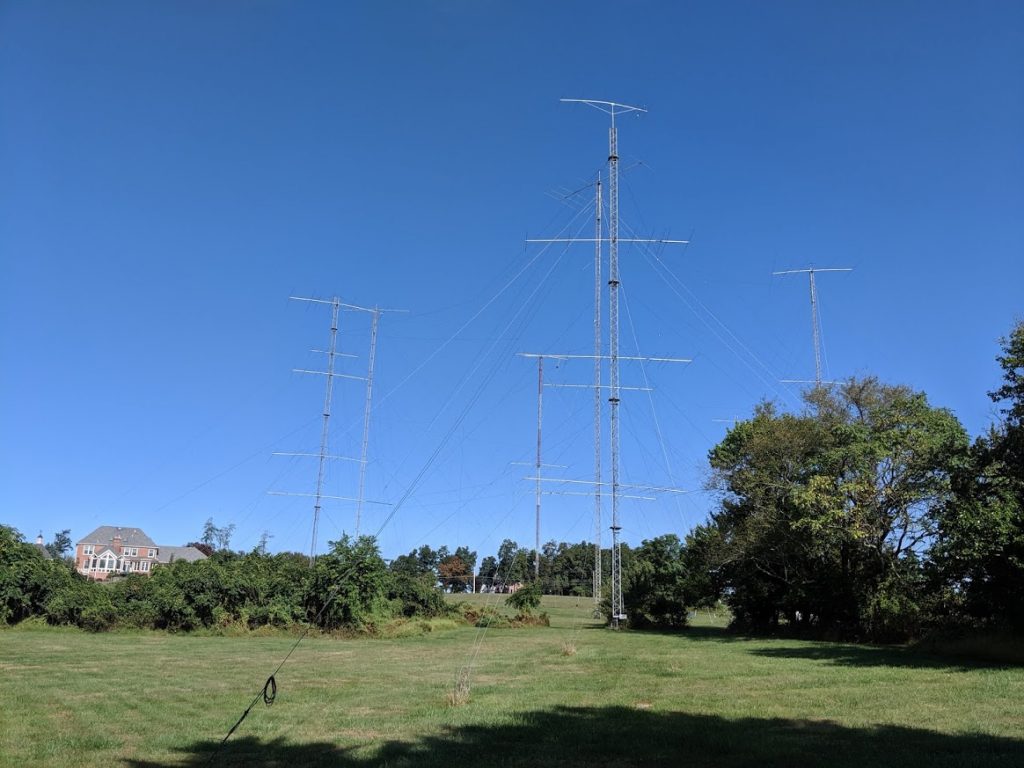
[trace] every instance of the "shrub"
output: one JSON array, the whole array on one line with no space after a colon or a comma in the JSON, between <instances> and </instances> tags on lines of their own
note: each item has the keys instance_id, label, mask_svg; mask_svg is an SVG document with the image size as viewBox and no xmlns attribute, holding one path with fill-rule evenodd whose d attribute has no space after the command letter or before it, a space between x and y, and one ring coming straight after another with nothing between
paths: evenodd
<instances>
[{"instance_id":1,"label":"shrub","mask_svg":"<svg viewBox=\"0 0 1024 768\"><path fill-rule=\"evenodd\" d=\"M506 603L517 611L520 616L527 616L531 615L533 610L539 607L541 602L541 587L539 583L534 582L520 588L506 598Z\"/></svg>"}]
</instances>

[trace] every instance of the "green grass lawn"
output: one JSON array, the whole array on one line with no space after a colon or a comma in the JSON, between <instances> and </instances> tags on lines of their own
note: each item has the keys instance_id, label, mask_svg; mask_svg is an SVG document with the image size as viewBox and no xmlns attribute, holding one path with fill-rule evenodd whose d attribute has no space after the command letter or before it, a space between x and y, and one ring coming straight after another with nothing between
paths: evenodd
<instances>
[{"instance_id":1,"label":"green grass lawn","mask_svg":"<svg viewBox=\"0 0 1024 768\"><path fill-rule=\"evenodd\" d=\"M96 635L42 627L0 630L0 656L5 701L0 706L0 766L442 766L478 764L489 766L857 766L1024 766L1024 667L977 666L897 649L787 640L742 639L730 636L706 617L684 633L611 632L594 624L588 599L545 598L551 628L481 630L465 627L399 640L306 638L277 676L279 694L272 708L259 703L211 762L212 751L295 642L287 637L207 637L153 633ZM461 668L472 666L469 699L451 707L450 695Z\"/></svg>"}]
</instances>

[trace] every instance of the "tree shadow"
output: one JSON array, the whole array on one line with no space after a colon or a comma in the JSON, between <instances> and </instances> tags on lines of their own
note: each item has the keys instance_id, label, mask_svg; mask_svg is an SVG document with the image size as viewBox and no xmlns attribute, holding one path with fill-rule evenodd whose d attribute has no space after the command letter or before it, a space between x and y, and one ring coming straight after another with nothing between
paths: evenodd
<instances>
[{"instance_id":1,"label":"tree shadow","mask_svg":"<svg viewBox=\"0 0 1024 768\"><path fill-rule=\"evenodd\" d=\"M340 745L330 741L296 744L282 738L264 741L250 736L234 738L217 752L217 741L200 741L180 748L180 758L165 762L130 759L122 763L131 768L164 768L168 766L246 766L257 768L336 766L340 768L423 768L459 765L580 767L589 766L686 766L690 768L714 768L816 766L831 768L895 767L914 768L962 768L1024 765L1024 741L980 734L942 734L920 729L892 726L850 728L827 721L753 718L729 719L713 716L620 707L583 708L563 707L518 714L513 724L448 727L439 734L412 741L385 741ZM332 738L325 725L325 739Z\"/></svg>"},{"instance_id":2,"label":"tree shadow","mask_svg":"<svg viewBox=\"0 0 1024 768\"><path fill-rule=\"evenodd\" d=\"M756 638L735 632L726 627L700 625L677 628L669 628L649 627L614 630L604 624L583 626L584 630L618 631L639 636L654 635L722 642L737 642Z\"/></svg>"},{"instance_id":3,"label":"tree shadow","mask_svg":"<svg viewBox=\"0 0 1024 768\"><path fill-rule=\"evenodd\" d=\"M905 667L943 669L966 671L974 669L1005 669L1015 667L1011 662L944 656L909 647L881 646L809 642L804 645L751 649L750 654L767 658L808 660L835 665L854 667Z\"/></svg>"}]
</instances>

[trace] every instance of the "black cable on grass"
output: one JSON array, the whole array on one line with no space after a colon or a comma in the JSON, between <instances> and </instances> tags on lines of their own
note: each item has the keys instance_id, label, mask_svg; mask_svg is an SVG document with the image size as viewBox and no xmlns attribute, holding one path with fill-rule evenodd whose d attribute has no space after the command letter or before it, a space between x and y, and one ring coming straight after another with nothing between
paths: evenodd
<instances>
[{"instance_id":1,"label":"black cable on grass","mask_svg":"<svg viewBox=\"0 0 1024 768\"><path fill-rule=\"evenodd\" d=\"M275 676L271 675L267 680L261 691L256 696L237 721L227 733L206 763L210 764L230 737L246 718L249 713L262 696L264 704L268 707L272 706L276 698L277 692L277 686Z\"/></svg>"}]
</instances>

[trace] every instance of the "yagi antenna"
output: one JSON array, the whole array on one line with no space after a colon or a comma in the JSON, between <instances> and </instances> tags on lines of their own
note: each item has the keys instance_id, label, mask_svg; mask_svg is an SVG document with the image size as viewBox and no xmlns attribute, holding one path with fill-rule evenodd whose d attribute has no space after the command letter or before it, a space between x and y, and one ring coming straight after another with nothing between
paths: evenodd
<instances>
[{"instance_id":1,"label":"yagi antenna","mask_svg":"<svg viewBox=\"0 0 1024 768\"><path fill-rule=\"evenodd\" d=\"M630 388L620 386L619 323L619 294L620 282L618 248L620 242L671 244L686 244L683 240L643 240L631 238L619 240L619 164L616 117L630 113L647 113L644 107L603 100L562 98L560 102L586 105L610 116L608 155L608 217L603 221L603 185L600 173L595 184L595 230L593 238L556 238L531 240L543 243L591 243L594 247L594 355L560 355L526 354L537 359L537 432L535 465L536 547L539 554L541 498L545 493L541 487L543 396L545 385L543 374L543 357L555 359L591 359L593 364L594 420L594 479L593 483L595 568L593 578L595 609L599 607L602 592L601 559L601 489L606 486L610 489L612 518L611 579L611 624L617 629L626 616L622 595L619 502L623 486L620 480L620 441L619 406L621 393L628 389L649 390L645 387ZM608 244L608 315L609 323L607 356L602 349L602 250L604 243ZM603 482L601 460L602 401L609 403L610 483ZM610 380L607 386L602 384L602 364L607 358ZM683 358L663 358L656 362L690 362ZM653 362L652 358L633 358ZM539 562L535 561L535 573L539 568Z\"/></svg>"},{"instance_id":2,"label":"yagi antenna","mask_svg":"<svg viewBox=\"0 0 1024 768\"><path fill-rule=\"evenodd\" d=\"M319 453L279 452L275 455L318 458L318 469L315 493L299 493L271 491L271 495L310 497L314 499L314 507L309 561L311 567L315 564L319 521L323 500L329 499L356 502L355 535L359 535L363 503L382 504L386 502L367 501L364 497L372 392L378 328L380 316L384 312L404 312L405 310L382 309L378 307L371 308L342 302L337 296L329 300L311 297L289 296L291 300L327 305L331 308L330 342L327 350L315 349L311 351L327 355L326 370L293 369L293 372L324 376L326 381L322 420L320 447ZM359 458L331 455L328 450L329 426L333 401L334 379L345 379L365 382L365 401L361 449ZM372 318L367 376L340 373L335 370L336 358L350 358L355 356L338 351L337 342L341 310L369 313ZM329 496L323 492L328 461L347 461L359 464L359 478L358 493L357 497Z\"/></svg>"},{"instance_id":3,"label":"yagi antenna","mask_svg":"<svg viewBox=\"0 0 1024 768\"><path fill-rule=\"evenodd\" d=\"M815 386L819 387L823 384L822 373L820 331L820 321L817 303L816 285L814 275L820 272L851 272L853 268L818 268L811 267L803 269L786 270L773 272L773 276L808 273L809 281L812 327L812 331L815 361Z\"/></svg>"}]
</instances>

